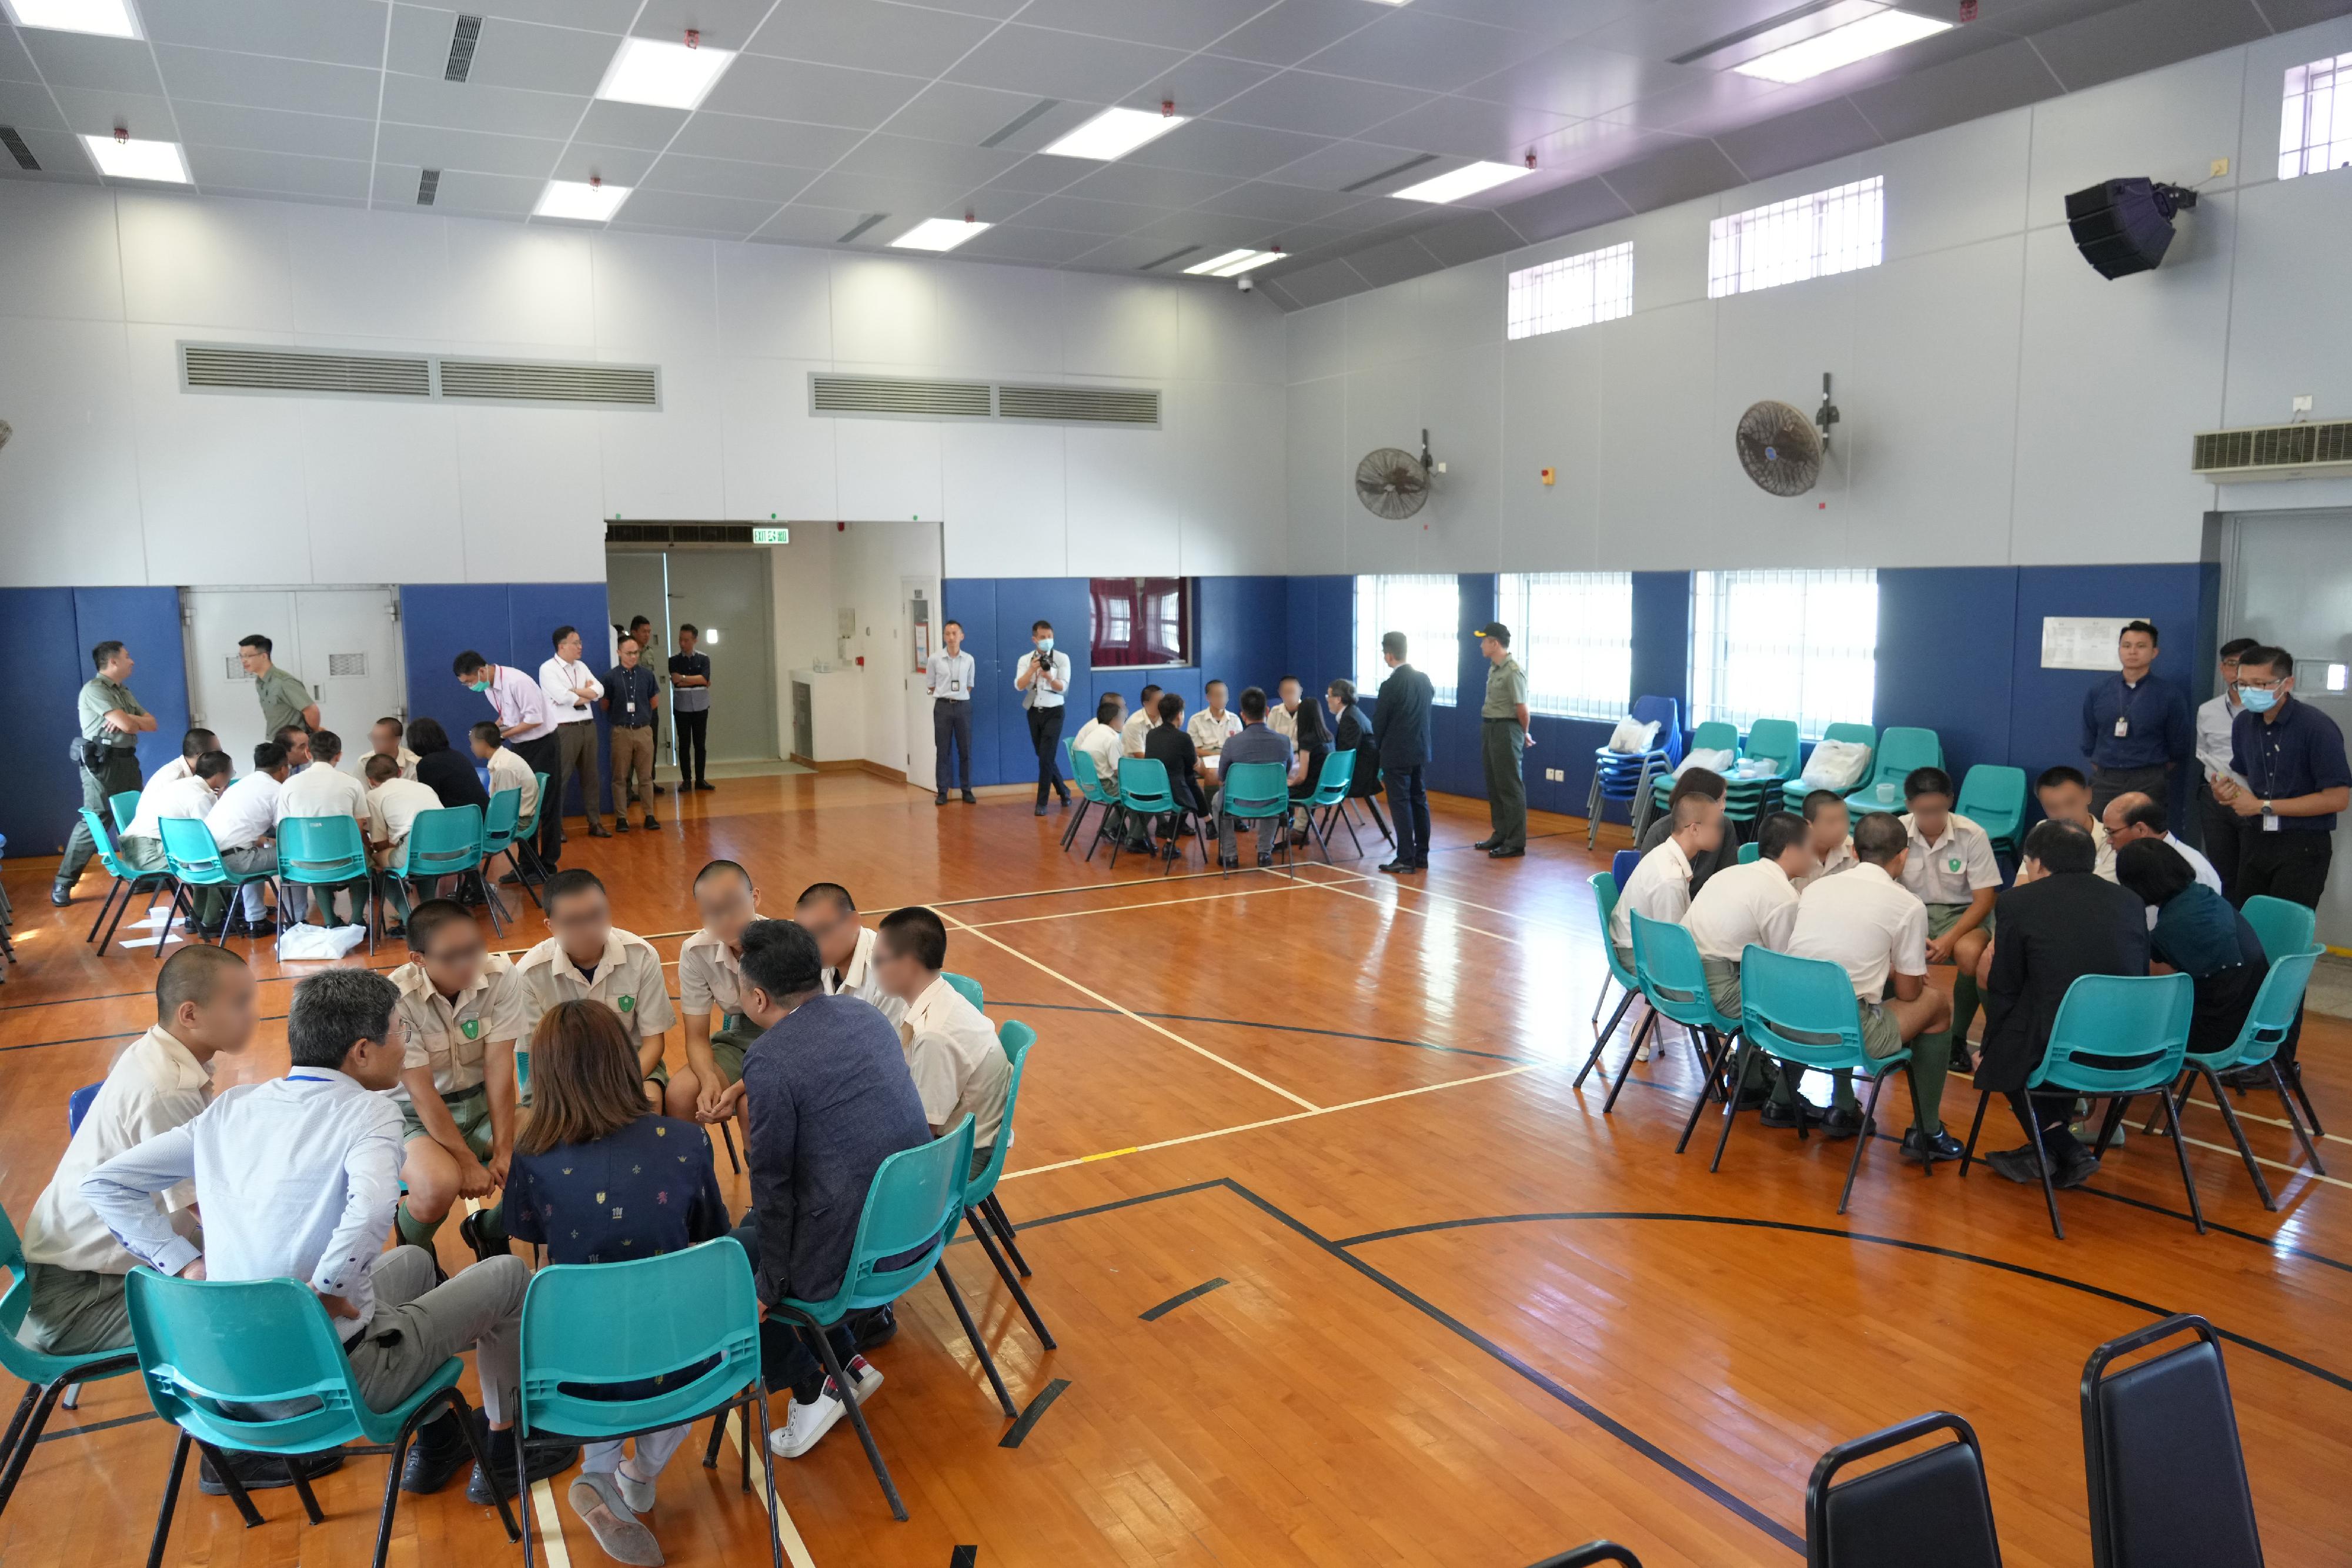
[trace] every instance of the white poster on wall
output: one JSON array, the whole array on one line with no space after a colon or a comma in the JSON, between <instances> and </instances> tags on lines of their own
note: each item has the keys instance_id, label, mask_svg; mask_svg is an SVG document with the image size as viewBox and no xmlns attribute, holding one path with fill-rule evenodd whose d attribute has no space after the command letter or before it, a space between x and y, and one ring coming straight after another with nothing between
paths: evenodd
<instances>
[{"instance_id":1,"label":"white poster on wall","mask_svg":"<svg viewBox=\"0 0 2352 1568\"><path fill-rule=\"evenodd\" d=\"M2137 617L2044 617L2042 634L2041 666L2046 669L2119 671L2118 643L2122 628Z\"/></svg>"}]
</instances>

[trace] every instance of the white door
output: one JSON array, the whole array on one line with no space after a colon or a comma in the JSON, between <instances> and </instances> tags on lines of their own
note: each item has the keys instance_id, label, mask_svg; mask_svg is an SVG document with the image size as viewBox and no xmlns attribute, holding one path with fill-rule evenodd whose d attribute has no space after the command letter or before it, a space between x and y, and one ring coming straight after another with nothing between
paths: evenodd
<instances>
[{"instance_id":1,"label":"white door","mask_svg":"<svg viewBox=\"0 0 2352 1568\"><path fill-rule=\"evenodd\" d=\"M320 709L321 726L341 737L347 758L367 749L369 727L382 716L404 716L404 688L396 589L379 588L185 589L182 594L192 723L214 729L240 774L249 768L254 747L266 737L253 680L241 668L237 644L242 637L257 633L272 639L272 661L302 678Z\"/></svg>"},{"instance_id":2,"label":"white door","mask_svg":"<svg viewBox=\"0 0 2352 1568\"><path fill-rule=\"evenodd\" d=\"M935 578L908 576L900 578L900 639L896 645L899 657L901 684L905 697L907 743L902 766L910 783L930 789L937 778L936 747L932 723L933 698L927 685L928 659L940 649L939 583Z\"/></svg>"}]
</instances>

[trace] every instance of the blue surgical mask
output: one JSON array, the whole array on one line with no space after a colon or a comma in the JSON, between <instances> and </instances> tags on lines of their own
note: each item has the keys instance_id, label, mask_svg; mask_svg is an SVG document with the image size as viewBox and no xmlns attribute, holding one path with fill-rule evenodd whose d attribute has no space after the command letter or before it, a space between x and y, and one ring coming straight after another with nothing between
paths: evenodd
<instances>
[{"instance_id":1,"label":"blue surgical mask","mask_svg":"<svg viewBox=\"0 0 2352 1568\"><path fill-rule=\"evenodd\" d=\"M1054 641L1050 636L1037 641L1035 645L1038 653L1045 654L1051 654L1054 645Z\"/></svg>"},{"instance_id":2,"label":"blue surgical mask","mask_svg":"<svg viewBox=\"0 0 2352 1568\"><path fill-rule=\"evenodd\" d=\"M2242 688L2239 695L2242 705L2248 711L2258 713L2267 712L2275 706L2281 693L2275 689L2246 687Z\"/></svg>"}]
</instances>

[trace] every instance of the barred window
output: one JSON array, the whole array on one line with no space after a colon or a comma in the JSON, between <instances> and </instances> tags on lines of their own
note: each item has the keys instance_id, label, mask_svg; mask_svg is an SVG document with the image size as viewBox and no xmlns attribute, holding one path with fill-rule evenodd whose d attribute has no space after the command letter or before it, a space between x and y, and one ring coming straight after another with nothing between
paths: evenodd
<instances>
[{"instance_id":1,"label":"barred window","mask_svg":"<svg viewBox=\"0 0 2352 1568\"><path fill-rule=\"evenodd\" d=\"M1527 673L1530 712L1563 716L1613 719L1628 712L1632 681L1632 578L1630 572L1502 574L1498 583L1498 617L1513 631L1513 650Z\"/></svg>"},{"instance_id":2,"label":"barred window","mask_svg":"<svg viewBox=\"0 0 2352 1568\"><path fill-rule=\"evenodd\" d=\"M1690 722L1727 721L1745 731L1759 718L1794 718L1804 738L1818 739L1832 722L1874 723L1878 592L1874 570L1865 570L1706 571L1693 573Z\"/></svg>"},{"instance_id":3,"label":"barred window","mask_svg":"<svg viewBox=\"0 0 2352 1568\"><path fill-rule=\"evenodd\" d=\"M1507 277L1507 337L1514 340L1594 324L1630 315L1633 297L1633 246L1626 243L1511 272Z\"/></svg>"},{"instance_id":4,"label":"barred window","mask_svg":"<svg viewBox=\"0 0 2352 1568\"><path fill-rule=\"evenodd\" d=\"M2284 180L2352 165L2352 103L2346 100L2352 92L2352 52L2286 69L2284 79L2278 177Z\"/></svg>"},{"instance_id":5,"label":"barred window","mask_svg":"<svg viewBox=\"0 0 2352 1568\"><path fill-rule=\"evenodd\" d=\"M1715 298L1879 265L1883 258L1884 210L1882 176L1715 219L1710 225L1709 296Z\"/></svg>"},{"instance_id":6,"label":"barred window","mask_svg":"<svg viewBox=\"0 0 2352 1568\"><path fill-rule=\"evenodd\" d=\"M1461 619L1459 583L1454 575L1360 575L1356 580L1356 684L1367 697L1375 693L1390 672L1381 655L1381 638L1388 632L1402 632L1408 639L1408 661L1432 680L1434 704L1451 706L1456 703L1461 643L1465 631Z\"/></svg>"}]
</instances>

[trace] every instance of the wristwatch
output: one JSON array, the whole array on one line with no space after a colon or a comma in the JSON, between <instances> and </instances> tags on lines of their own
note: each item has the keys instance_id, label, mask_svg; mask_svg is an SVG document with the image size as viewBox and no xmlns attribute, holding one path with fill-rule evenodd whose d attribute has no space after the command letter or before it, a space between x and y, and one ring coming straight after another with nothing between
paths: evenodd
<instances>
[{"instance_id":1,"label":"wristwatch","mask_svg":"<svg viewBox=\"0 0 2352 1568\"><path fill-rule=\"evenodd\" d=\"M2275 815L2273 801L2266 799L2259 802L2261 814L2267 817Z\"/></svg>"}]
</instances>

